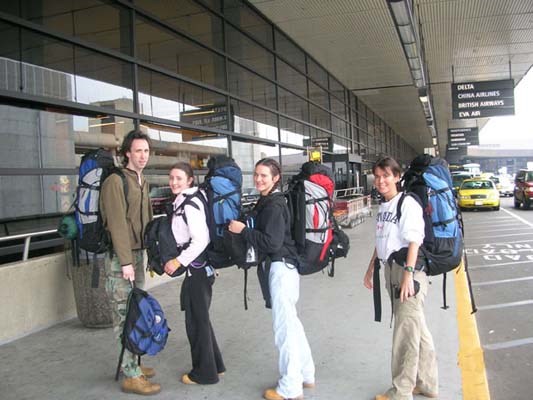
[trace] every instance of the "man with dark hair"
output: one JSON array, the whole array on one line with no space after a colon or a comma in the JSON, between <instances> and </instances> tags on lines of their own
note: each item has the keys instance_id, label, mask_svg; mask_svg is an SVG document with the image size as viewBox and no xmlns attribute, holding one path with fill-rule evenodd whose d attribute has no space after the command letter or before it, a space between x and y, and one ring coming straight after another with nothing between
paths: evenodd
<instances>
[{"instance_id":1,"label":"man with dark hair","mask_svg":"<svg viewBox=\"0 0 533 400\"><path fill-rule=\"evenodd\" d=\"M140 288L144 287L143 239L145 227L152 218L152 212L148 194L149 190L148 183L142 173L148 162L150 141L148 136L137 130L127 133L120 150L124 166L121 171L125 178L125 182L117 173L111 175L103 182L100 201L100 209L104 225L111 236L112 246L105 258L106 289L110 301L113 317L113 328L116 338L120 342L120 338L125 322L127 299L131 288L131 282L135 280L135 285ZM124 392L146 395L158 393L161 389L159 384L151 383L147 378L155 376L155 371L151 368L139 366L136 357L126 349L124 355L121 367L125 377L121 387Z\"/></svg>"}]
</instances>

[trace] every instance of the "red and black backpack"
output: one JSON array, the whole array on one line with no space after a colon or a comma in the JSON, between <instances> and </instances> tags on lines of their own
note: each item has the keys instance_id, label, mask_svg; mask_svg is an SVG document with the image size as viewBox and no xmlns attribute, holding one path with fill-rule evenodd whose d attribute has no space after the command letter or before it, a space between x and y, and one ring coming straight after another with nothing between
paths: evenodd
<instances>
[{"instance_id":1,"label":"red and black backpack","mask_svg":"<svg viewBox=\"0 0 533 400\"><path fill-rule=\"evenodd\" d=\"M291 230L292 236L295 241L298 254L298 270L301 275L308 275L319 271L330 265L328 272L329 276L334 276L334 262L335 258L347 255L349 248L349 238L338 226L333 217L333 196L335 185L332 171L329 167L315 162L307 162L302 165L300 173L290 180L286 195L291 217Z\"/></svg>"}]
</instances>

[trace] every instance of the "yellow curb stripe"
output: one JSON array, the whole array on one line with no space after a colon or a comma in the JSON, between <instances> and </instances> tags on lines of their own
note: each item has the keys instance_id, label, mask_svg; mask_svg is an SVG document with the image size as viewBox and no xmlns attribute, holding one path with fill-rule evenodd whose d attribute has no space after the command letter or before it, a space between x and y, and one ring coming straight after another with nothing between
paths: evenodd
<instances>
[{"instance_id":1,"label":"yellow curb stripe","mask_svg":"<svg viewBox=\"0 0 533 400\"><path fill-rule=\"evenodd\" d=\"M483 352L480 341L475 318L471 313L472 309L469 292L466 274L462 263L455 272L455 286L457 309L457 316L459 335L459 345L458 362L461 369L462 381L463 400L490 400L490 396L486 374Z\"/></svg>"}]
</instances>

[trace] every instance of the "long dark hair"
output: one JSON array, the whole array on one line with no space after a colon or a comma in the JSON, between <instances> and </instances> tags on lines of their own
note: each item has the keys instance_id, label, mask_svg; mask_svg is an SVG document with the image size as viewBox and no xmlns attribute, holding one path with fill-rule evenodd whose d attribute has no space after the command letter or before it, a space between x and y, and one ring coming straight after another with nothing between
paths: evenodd
<instances>
[{"instance_id":1,"label":"long dark hair","mask_svg":"<svg viewBox=\"0 0 533 400\"><path fill-rule=\"evenodd\" d=\"M123 158L122 162L124 167L126 167L129 161L129 160L126 154L127 152L131 151L132 142L136 139L140 139L145 140L148 144L150 148L151 144L151 141L148 135L139 130L131 130L124 138L122 144L119 150L119 153Z\"/></svg>"},{"instance_id":2,"label":"long dark hair","mask_svg":"<svg viewBox=\"0 0 533 400\"><path fill-rule=\"evenodd\" d=\"M276 189L280 188L282 179L281 174L281 167L279 163L275 160L271 158L264 158L256 162L255 167L260 166L260 165L268 167L272 176L272 177L279 176L279 179L275 182L273 187L271 189L268 194L272 193Z\"/></svg>"},{"instance_id":3,"label":"long dark hair","mask_svg":"<svg viewBox=\"0 0 533 400\"><path fill-rule=\"evenodd\" d=\"M173 170L173 169L177 169L182 171L186 174L187 178L188 179L193 177L193 181L191 186L195 186L194 177L194 173L192 168L190 164L186 162L180 161L172 165L169 171L169 172Z\"/></svg>"}]
</instances>

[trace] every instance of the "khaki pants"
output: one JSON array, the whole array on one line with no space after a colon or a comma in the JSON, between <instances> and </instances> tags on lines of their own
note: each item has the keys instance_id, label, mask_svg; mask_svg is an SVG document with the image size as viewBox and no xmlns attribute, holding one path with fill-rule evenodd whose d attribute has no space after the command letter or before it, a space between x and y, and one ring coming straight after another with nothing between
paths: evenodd
<instances>
[{"instance_id":1,"label":"khaki pants","mask_svg":"<svg viewBox=\"0 0 533 400\"><path fill-rule=\"evenodd\" d=\"M412 391L416 385L425 393L438 394L438 376L436 356L432 337L427 327L424 312L424 302L428 289L428 277L424 271L415 271L414 278L420 285L420 289L417 295L411 297L402 303L399 299L394 297L395 288L400 288L403 271L401 266L393 262L392 266L385 265L385 278L387 290L393 302L394 323L392 353L392 388L388 389L387 396L392 400L413 400Z\"/></svg>"},{"instance_id":2,"label":"khaki pants","mask_svg":"<svg viewBox=\"0 0 533 400\"><path fill-rule=\"evenodd\" d=\"M112 313L113 331L116 339L119 345L119 353L122 347L121 336L125 322L128 296L131 290L131 286L129 282L122 277L122 269L117 255L112 251L106 254L105 260L106 290L110 303ZM126 349L122 361L122 371L126 377L131 378L140 376L143 373L138 365L137 357ZM139 288L143 289L145 278L144 271L143 254L144 250L132 250L133 258L133 265L135 269L135 285Z\"/></svg>"}]
</instances>

